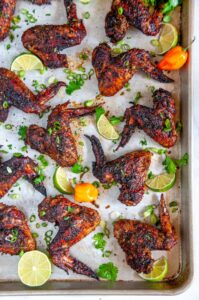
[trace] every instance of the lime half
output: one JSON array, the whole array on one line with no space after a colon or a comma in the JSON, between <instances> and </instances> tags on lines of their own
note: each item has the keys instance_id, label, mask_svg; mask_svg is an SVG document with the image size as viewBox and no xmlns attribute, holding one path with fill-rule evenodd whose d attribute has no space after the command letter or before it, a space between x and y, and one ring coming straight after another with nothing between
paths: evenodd
<instances>
[{"instance_id":1,"label":"lime half","mask_svg":"<svg viewBox=\"0 0 199 300\"><path fill-rule=\"evenodd\" d=\"M39 70L43 70L44 67L42 61L36 56L32 54L26 53L25 53L16 57L12 63L11 68L12 71L24 71Z\"/></svg>"},{"instance_id":2,"label":"lime half","mask_svg":"<svg viewBox=\"0 0 199 300\"><path fill-rule=\"evenodd\" d=\"M167 24L162 25L162 30L161 28L160 34L158 39L157 48L157 54L160 55L164 54L172 48L176 46L178 42L178 32L176 28L176 27L169 23L165 23Z\"/></svg>"},{"instance_id":3,"label":"lime half","mask_svg":"<svg viewBox=\"0 0 199 300\"><path fill-rule=\"evenodd\" d=\"M153 266L153 270L148 274L140 273L139 276L144 279L148 281L157 282L162 281L166 276L168 272L168 262L167 260L164 256L154 262Z\"/></svg>"},{"instance_id":4,"label":"lime half","mask_svg":"<svg viewBox=\"0 0 199 300\"><path fill-rule=\"evenodd\" d=\"M104 114L102 114L97 122L97 128L101 136L102 136L106 139L111 140L115 140L119 139L119 135L118 133L112 125Z\"/></svg>"},{"instance_id":5,"label":"lime half","mask_svg":"<svg viewBox=\"0 0 199 300\"><path fill-rule=\"evenodd\" d=\"M66 174L64 169L60 167L58 167L55 171L53 178L53 183L55 188L60 192L64 194L68 194L69 195L74 193L74 190L71 184L67 178Z\"/></svg>"},{"instance_id":6,"label":"lime half","mask_svg":"<svg viewBox=\"0 0 199 300\"><path fill-rule=\"evenodd\" d=\"M150 190L157 192L165 192L169 190L174 186L176 180L176 176L177 175L173 174L164 173L157 176L156 176L152 179L147 180L145 183Z\"/></svg>"},{"instance_id":7,"label":"lime half","mask_svg":"<svg viewBox=\"0 0 199 300\"><path fill-rule=\"evenodd\" d=\"M42 285L47 282L51 275L51 264L47 256L43 253L39 251L35 250L35 251L26 252L21 258L18 264L18 274L21 280L25 285L33 287L37 287Z\"/></svg>"}]
</instances>

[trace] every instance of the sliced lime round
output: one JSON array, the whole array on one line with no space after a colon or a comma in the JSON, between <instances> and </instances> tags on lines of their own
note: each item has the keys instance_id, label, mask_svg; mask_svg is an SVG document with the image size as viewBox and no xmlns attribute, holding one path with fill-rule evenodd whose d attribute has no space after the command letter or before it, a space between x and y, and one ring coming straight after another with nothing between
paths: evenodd
<instances>
[{"instance_id":1,"label":"sliced lime round","mask_svg":"<svg viewBox=\"0 0 199 300\"><path fill-rule=\"evenodd\" d=\"M43 253L39 251L35 250L34 251L26 252L21 258L18 264L18 274L22 283L28 286L35 287L41 286L47 282L51 275L51 264L47 256Z\"/></svg>"},{"instance_id":2,"label":"sliced lime round","mask_svg":"<svg viewBox=\"0 0 199 300\"><path fill-rule=\"evenodd\" d=\"M118 133L112 125L104 114L102 114L97 122L97 128L101 136L102 136L106 139L111 140L115 140L119 139L119 135Z\"/></svg>"},{"instance_id":3,"label":"sliced lime round","mask_svg":"<svg viewBox=\"0 0 199 300\"><path fill-rule=\"evenodd\" d=\"M177 175L173 174L164 173L159 175L153 178L146 181L145 183L150 190L157 192L165 192L169 190L174 186L176 180L176 176Z\"/></svg>"},{"instance_id":4,"label":"sliced lime round","mask_svg":"<svg viewBox=\"0 0 199 300\"><path fill-rule=\"evenodd\" d=\"M30 53L25 53L20 55L15 58L11 65L11 70L14 71L24 71L39 70L43 70L44 67L42 61L36 56Z\"/></svg>"},{"instance_id":5,"label":"sliced lime round","mask_svg":"<svg viewBox=\"0 0 199 300\"><path fill-rule=\"evenodd\" d=\"M166 276L168 272L168 262L167 260L164 256L154 262L153 269L149 274L140 273L139 276L145 280L153 282L158 282L163 280Z\"/></svg>"},{"instance_id":6,"label":"sliced lime round","mask_svg":"<svg viewBox=\"0 0 199 300\"><path fill-rule=\"evenodd\" d=\"M53 176L53 183L55 188L60 192L64 194L68 194L69 195L74 193L74 190L71 183L70 182L67 178L66 174L64 169L60 167L58 167L55 171L54 175Z\"/></svg>"},{"instance_id":7,"label":"sliced lime round","mask_svg":"<svg viewBox=\"0 0 199 300\"><path fill-rule=\"evenodd\" d=\"M156 53L159 55L161 55L165 53L177 45L179 37L178 36L178 32L175 26L169 23L167 23L163 25L158 38L156 48L157 49Z\"/></svg>"}]
</instances>

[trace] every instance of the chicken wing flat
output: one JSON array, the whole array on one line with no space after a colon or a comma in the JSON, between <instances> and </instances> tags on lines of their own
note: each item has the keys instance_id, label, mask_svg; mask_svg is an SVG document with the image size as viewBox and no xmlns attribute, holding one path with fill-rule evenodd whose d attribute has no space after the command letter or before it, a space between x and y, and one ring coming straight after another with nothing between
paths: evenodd
<instances>
[{"instance_id":1,"label":"chicken wing flat","mask_svg":"<svg viewBox=\"0 0 199 300\"><path fill-rule=\"evenodd\" d=\"M67 85L63 82L58 82L52 84L44 90L42 90L38 95L34 95L24 83L20 79L15 73L9 70L4 68L0 68L0 87L1 85L0 94L0 122L4 122L7 119L10 107L13 106L27 113L39 114L45 111L45 110L51 106L46 106L46 102L55 96L58 92L60 88Z\"/></svg>"},{"instance_id":2,"label":"chicken wing flat","mask_svg":"<svg viewBox=\"0 0 199 300\"><path fill-rule=\"evenodd\" d=\"M145 191L145 182L147 175L148 170L151 162L151 158L152 154L147 151L137 151L129 153L116 159L112 161L107 162L105 157L104 152L98 139L94 136L89 137L87 136L90 140L92 144L93 151L97 160L93 164L93 173L96 178L98 178L101 183L106 184L112 184L115 182L120 185L120 194L118 199L124 204L130 206L134 206L138 204L142 199Z\"/></svg>"},{"instance_id":3,"label":"chicken wing flat","mask_svg":"<svg viewBox=\"0 0 199 300\"><path fill-rule=\"evenodd\" d=\"M0 164L0 198L2 198L16 182L19 179L23 176L25 176L25 179L29 181L34 187L38 191L45 196L46 196L46 190L43 184L44 183L38 183L35 180L39 175L37 171L37 166L31 158L27 157L14 157L9 160Z\"/></svg>"},{"instance_id":4,"label":"chicken wing flat","mask_svg":"<svg viewBox=\"0 0 199 300\"><path fill-rule=\"evenodd\" d=\"M0 41L4 40L7 36L9 32L11 23L12 17L14 13L16 5L16 0L1 0L0 3ZM34 4L42 5L43 4L50 4L51 2L51 0L28 0L30 1Z\"/></svg>"},{"instance_id":5,"label":"chicken wing flat","mask_svg":"<svg viewBox=\"0 0 199 300\"><path fill-rule=\"evenodd\" d=\"M135 27L140 30L145 34L150 36L154 36L158 34L160 30L163 20L163 15L160 8L155 8L151 13L151 6L147 5L145 0L113 0L111 10L106 17L105 24L105 28L107 36L111 39L111 42L116 43L124 38L130 25Z\"/></svg>"},{"instance_id":6,"label":"chicken wing flat","mask_svg":"<svg viewBox=\"0 0 199 300\"><path fill-rule=\"evenodd\" d=\"M171 93L163 89L159 89L154 92L153 97L153 109L142 105L134 105L126 110L125 114L125 118L126 124L122 133L122 138L118 148L125 146L131 137L134 132L136 127L143 130L153 139L158 143L164 147L168 148L174 146L177 139L177 135L175 123L175 116L176 112L175 105L175 101L172 97Z\"/></svg>"},{"instance_id":7,"label":"chicken wing flat","mask_svg":"<svg viewBox=\"0 0 199 300\"><path fill-rule=\"evenodd\" d=\"M100 222L100 218L99 214L96 210L75 204L70 201L62 196L58 196L54 198L45 198L41 203L38 210L40 218L45 221L54 222L59 226L59 230L49 247L49 252L53 263L58 267L66 271L69 269L73 270L76 273L88 276L93 278L98 279L96 273L83 263L79 261L75 258L71 256L69 252L71 247L77 243L93 231L98 226Z\"/></svg>"},{"instance_id":8,"label":"chicken wing flat","mask_svg":"<svg viewBox=\"0 0 199 300\"><path fill-rule=\"evenodd\" d=\"M76 9L76 4L74 4L72 0L64 0L64 2L68 19L68 23L63 25L40 25L32 27L25 31L22 37L22 41L25 48L32 52L36 55L43 61L44 65L50 68L68 67L67 56L64 54L59 54L58 51L74 46L79 45L82 41L86 35L86 30L82 20L78 19Z\"/></svg>"},{"instance_id":9,"label":"chicken wing flat","mask_svg":"<svg viewBox=\"0 0 199 300\"><path fill-rule=\"evenodd\" d=\"M114 222L114 236L118 241L121 247L126 254L127 264L132 268L139 273L143 273L147 274L151 272L153 267L154 260L151 255L151 251L156 250L169 250L173 248L177 243L177 239L174 228L172 226L170 221L170 217L166 207L165 200L162 194L160 204L160 219L161 229L158 229L154 226L135 220L130 220L124 219Z\"/></svg>"},{"instance_id":10,"label":"chicken wing flat","mask_svg":"<svg viewBox=\"0 0 199 300\"><path fill-rule=\"evenodd\" d=\"M134 75L136 72L141 71L145 73L154 79L160 82L167 83L173 82L173 80L168 77L152 63L151 58L149 52L142 49L132 49L124 53L114 56L112 55L112 51L109 45L102 43L94 49L92 56L92 63L96 73L100 93L104 96L113 96L125 86Z\"/></svg>"},{"instance_id":11,"label":"chicken wing flat","mask_svg":"<svg viewBox=\"0 0 199 300\"><path fill-rule=\"evenodd\" d=\"M48 119L47 129L40 127L36 125L32 125L28 128L27 133L26 142L31 148L49 156L58 163L61 167L69 167L74 165L78 160L78 156L76 144L74 137L71 130L70 125L71 119L80 117L94 113L97 106L90 107L88 108L84 107L76 108L68 108L69 101L54 108Z\"/></svg>"},{"instance_id":12,"label":"chicken wing flat","mask_svg":"<svg viewBox=\"0 0 199 300\"><path fill-rule=\"evenodd\" d=\"M27 221L25 216L17 207L13 206L8 206L0 203L0 252L7 254L14 255L18 255L21 250L25 252L35 250L36 244L34 239L28 226Z\"/></svg>"}]
</instances>

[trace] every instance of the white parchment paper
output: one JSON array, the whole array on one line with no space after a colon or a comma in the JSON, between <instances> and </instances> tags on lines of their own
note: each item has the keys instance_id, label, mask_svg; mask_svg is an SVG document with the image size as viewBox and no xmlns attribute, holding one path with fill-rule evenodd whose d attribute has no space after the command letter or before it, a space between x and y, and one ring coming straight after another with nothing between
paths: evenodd
<instances>
[{"instance_id":1,"label":"white parchment paper","mask_svg":"<svg viewBox=\"0 0 199 300\"><path fill-rule=\"evenodd\" d=\"M111 237L107 241L106 250L112 251L110 258L103 258L101 251L94 248L92 238L95 233L102 231L100 227L72 248L71 253L95 270L100 264L112 261L119 269L118 280L141 280L136 273L127 265L124 254L114 237L112 231L112 223L117 215L121 215L126 218L143 220L143 211L146 206L153 203L157 204L161 195L150 191L144 197L141 203L135 207L127 207L118 201L119 190L116 186L108 190L100 189L100 196L97 202L102 219L106 221L111 232ZM11 63L16 56L25 51L21 41L21 35L27 28L35 25L26 25L24 16L20 14L22 8L29 10L38 20L36 24L62 24L67 21L63 1L59 0L52 1L52 5L36 6L27 1L18 0L15 15L20 15L22 19L20 23L21 28L14 31L15 39L10 43L9 38L0 43L0 66L10 68ZM153 104L149 86L162 87L172 92L176 100L177 112L177 120L179 120L180 102L180 80L178 71L169 75L175 80L175 84L163 84L147 78L144 74L136 74L130 82L131 91L125 91L123 95L119 92L115 97L103 98L105 109L110 111L110 115L123 115L126 108L130 106L129 102L133 100L137 92L141 92L143 96L139 103L149 106ZM90 12L90 18L84 21L87 28L87 36L80 46L64 50L63 53L67 53L70 59L75 63L77 59L77 54L85 49L90 51L101 42L108 41L104 29L104 19L111 6L111 1L101 0L92 0L87 6L76 0L79 16L88 11ZM79 128L78 122L73 122L73 126L79 135L78 141L84 141L84 147L78 146L79 152L84 158L83 164L91 168L91 164L94 159L90 144L84 137L84 134L94 134L99 137L108 160L111 160L133 150L141 149L140 140L146 138L149 146L160 147L142 131L137 130L126 147L114 153L115 145L99 136L97 132L94 117L88 117L88 126ZM19 138L17 133L20 125L37 124L46 127L48 113L41 119L35 115L25 114L12 106L6 123L0 125L0 143L9 154L0 154L3 161L9 160L14 152L21 152L21 147L25 145ZM37 207L44 197L39 193L25 180L19 179L19 187L13 187L7 195L0 200L5 203L16 205L25 213L28 219L33 213L37 215ZM89 99L95 99L99 93L95 76L88 80L81 90L76 92L70 97L66 94L64 88L50 103L53 107L68 100L81 103ZM18 256L1 255L0 260L0 280L18 280L17 269ZM49 70L43 75L36 71L27 73L24 80L28 87L33 90L32 84L33 80L37 80L41 83L48 85L48 81L53 75L56 79L66 81L66 75L61 68L56 70ZM150 43L151 37L147 37L135 28L131 28L126 36L125 41L132 47L143 48L150 51L154 50ZM169 261L169 276L176 276L180 266L180 236L178 245L169 253L163 251L153 253L155 258L165 255ZM55 162L46 156L49 165L45 170L46 179L44 183L47 189L48 195L54 196L58 194L57 190L53 187L52 176L55 169ZM75 274L71 270L68 274L54 266L51 280L91 280L86 277ZM45 250L44 234L46 230L52 229L55 236L57 230L52 223L46 228L38 229L34 226L40 221L38 217L35 223L29 223L32 231L39 234L37 241L38 249ZM180 179L178 174L177 182L174 188L165 195L167 200L180 202ZM154 154L151 167L152 173L159 174L162 170L162 157ZM179 235L179 212L171 215L172 221ZM172 156L177 158L181 155L179 142L171 151ZM28 148L27 155L36 160L40 153ZM180 10L177 10L173 19L174 24L179 28ZM90 172L84 176L84 181L92 182L96 180ZM8 196L13 193L19 194L19 199L12 199ZM92 67L90 61L83 64L88 70ZM72 178L77 176L66 169L67 175ZM14 125L12 130L5 129L5 124ZM11 44L11 49L6 49L6 44ZM12 149L8 150L9 144L12 144ZM73 197L69 197L73 202ZM122 129L123 124L118 130Z\"/></svg>"}]
</instances>

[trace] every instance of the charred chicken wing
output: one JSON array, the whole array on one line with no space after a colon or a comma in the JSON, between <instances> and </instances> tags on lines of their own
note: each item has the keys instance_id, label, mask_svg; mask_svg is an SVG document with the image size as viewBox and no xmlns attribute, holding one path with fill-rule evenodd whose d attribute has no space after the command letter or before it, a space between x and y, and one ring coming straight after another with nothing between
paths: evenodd
<instances>
[{"instance_id":1,"label":"charred chicken wing","mask_svg":"<svg viewBox=\"0 0 199 300\"><path fill-rule=\"evenodd\" d=\"M167 148L172 147L176 143L177 137L175 122L174 120L176 111L175 106L175 101L172 96L168 91L161 89L154 91L153 98L153 109L142 105L134 105L126 110L125 115L126 124L123 131L121 140L119 147L124 147L128 142L136 127L143 130L153 139L162 146Z\"/></svg>"},{"instance_id":2,"label":"charred chicken wing","mask_svg":"<svg viewBox=\"0 0 199 300\"><path fill-rule=\"evenodd\" d=\"M32 113L39 114L43 112L47 109L46 102L55 96L58 92L60 88L66 85L64 82L59 82L52 84L47 88L36 95L34 95L15 73L9 70L4 68L0 68L0 87L1 85L0 94L0 122L6 121L9 111L10 106L14 106L19 109L27 113Z\"/></svg>"},{"instance_id":3,"label":"charred chicken wing","mask_svg":"<svg viewBox=\"0 0 199 300\"><path fill-rule=\"evenodd\" d=\"M35 241L28 226L27 221L25 216L17 207L13 206L8 206L0 203L0 252L7 254L14 255L18 255L21 250L25 252L35 250L36 246Z\"/></svg>"},{"instance_id":4,"label":"charred chicken wing","mask_svg":"<svg viewBox=\"0 0 199 300\"><path fill-rule=\"evenodd\" d=\"M124 204L130 206L134 206L138 204L142 199L145 191L145 182L147 175L148 170L151 162L151 153L147 151L137 151L129 153L112 161L107 162L104 154L103 150L99 141L95 136L90 137L86 136L91 140L93 151L97 160L93 164L93 173L96 178L98 178L101 183L106 184L112 184L115 182L120 185L120 194L118 199Z\"/></svg>"},{"instance_id":5,"label":"charred chicken wing","mask_svg":"<svg viewBox=\"0 0 199 300\"><path fill-rule=\"evenodd\" d=\"M160 9L156 8L150 13L151 7L147 5L145 0L113 0L111 10L108 14L105 21L105 25L106 33L113 43L120 41L124 38L129 27L131 25L137 28L147 35L154 36L158 34L160 30L162 23L163 19L163 15Z\"/></svg>"},{"instance_id":6,"label":"charred chicken wing","mask_svg":"<svg viewBox=\"0 0 199 300\"><path fill-rule=\"evenodd\" d=\"M10 26L13 14L14 14L16 4L16 0L1 0L0 3L0 41L4 40L7 36L9 32L10 28Z\"/></svg>"},{"instance_id":7,"label":"charred chicken wing","mask_svg":"<svg viewBox=\"0 0 199 300\"><path fill-rule=\"evenodd\" d=\"M154 226L135 220L131 220L123 219L115 222L114 227L114 236L118 241L121 247L126 254L127 264L137 272L147 274L152 271L154 260L151 255L151 251L156 250L169 250L173 248L177 243L177 239L174 228L172 226L170 221L170 217L166 207L165 201L163 195L161 197L159 212L160 210L160 219L161 229L159 229Z\"/></svg>"},{"instance_id":8,"label":"charred chicken wing","mask_svg":"<svg viewBox=\"0 0 199 300\"><path fill-rule=\"evenodd\" d=\"M69 252L71 247L77 243L85 237L90 233L97 227L100 222L100 217L97 211L93 209L78 205L71 202L66 198L62 196L58 196L54 198L47 198L43 200L39 206L39 215L41 219L50 222L55 222L59 226L59 230L49 247L49 252L53 263L60 268L66 271L70 269L79 274L85 275L93 278L98 279L96 273L83 263L79 261L75 258L71 256Z\"/></svg>"},{"instance_id":9,"label":"charred chicken wing","mask_svg":"<svg viewBox=\"0 0 199 300\"><path fill-rule=\"evenodd\" d=\"M40 176L39 175L37 171L37 166L31 158L27 157L14 157L9 160L0 164L0 198L2 198L16 182L19 179L23 176L25 176L25 179L29 181L34 187L38 191L45 196L46 196L46 190L43 184L44 183L37 183L36 179Z\"/></svg>"},{"instance_id":10,"label":"charred chicken wing","mask_svg":"<svg viewBox=\"0 0 199 300\"><path fill-rule=\"evenodd\" d=\"M74 4L72 0L64 0L64 2L68 19L68 23L63 25L40 25L30 28L23 33L22 40L23 44L25 48L32 52L36 55L43 61L44 65L50 68L68 67L67 56L64 54L59 54L58 51L74 46L79 45L82 41L86 35L86 30L82 20L78 19L76 9L76 4Z\"/></svg>"},{"instance_id":11,"label":"charred chicken wing","mask_svg":"<svg viewBox=\"0 0 199 300\"><path fill-rule=\"evenodd\" d=\"M9 32L10 28L10 26L13 14L14 14L16 4L16 0L1 0L0 3L0 41L1 41L6 38ZM50 4L51 2L51 0L30 0L33 4L37 4L39 5L46 4Z\"/></svg>"},{"instance_id":12,"label":"charred chicken wing","mask_svg":"<svg viewBox=\"0 0 199 300\"><path fill-rule=\"evenodd\" d=\"M96 47L93 52L92 59L92 63L95 70L98 81L98 84L100 92L103 96L113 96L125 86L134 75L136 72L140 71L144 72L152 78L160 82L169 83L173 82L173 80L169 78L160 70L152 63L150 55L147 51L140 49L133 49L113 57L110 46L104 43Z\"/></svg>"},{"instance_id":13,"label":"charred chicken wing","mask_svg":"<svg viewBox=\"0 0 199 300\"><path fill-rule=\"evenodd\" d=\"M28 128L26 142L31 148L49 156L58 163L61 167L69 167L74 165L78 160L78 155L75 140L72 133L70 126L71 119L91 114L95 112L96 106L91 107L89 108L83 107L72 109L74 108L68 108L69 101L54 108L48 119L47 129L42 128L36 125L32 125Z\"/></svg>"}]
</instances>

